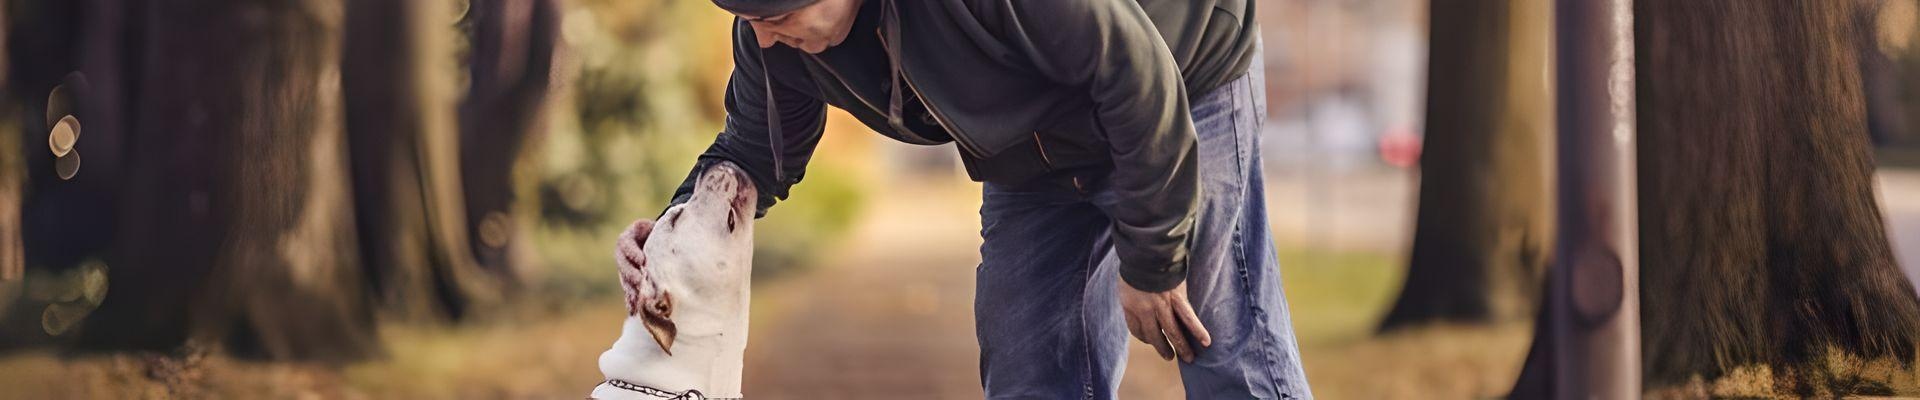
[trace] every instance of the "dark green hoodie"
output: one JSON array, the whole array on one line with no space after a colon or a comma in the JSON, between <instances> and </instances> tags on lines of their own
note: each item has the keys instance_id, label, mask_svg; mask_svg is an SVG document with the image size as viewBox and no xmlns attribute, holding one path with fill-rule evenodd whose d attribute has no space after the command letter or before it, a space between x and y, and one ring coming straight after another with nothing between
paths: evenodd
<instances>
[{"instance_id":1,"label":"dark green hoodie","mask_svg":"<svg viewBox=\"0 0 1920 400\"><path fill-rule=\"evenodd\" d=\"M1053 186L1085 194L1100 190L1112 191L1120 200L1102 209L1113 219L1113 236L1123 279L1137 289L1160 292L1178 285L1185 277L1187 250L1200 197L1195 133L1188 106L1188 94L1205 93L1240 76L1250 64L1257 38L1253 0L865 0L846 41L815 55L782 45L761 49L748 22L736 20L733 40L735 64L725 97L726 125L674 198L683 202L699 172L717 161L732 161L750 174L759 188L761 215L799 181L823 130L826 105L842 108L878 133L903 142L924 145L957 142L967 172L975 180L1015 186Z\"/></svg>"}]
</instances>

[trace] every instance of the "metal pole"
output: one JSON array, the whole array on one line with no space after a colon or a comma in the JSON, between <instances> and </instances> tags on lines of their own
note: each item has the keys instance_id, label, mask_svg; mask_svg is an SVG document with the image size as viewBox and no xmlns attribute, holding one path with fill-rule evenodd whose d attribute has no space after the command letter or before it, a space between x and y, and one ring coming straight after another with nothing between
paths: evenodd
<instances>
[{"instance_id":1,"label":"metal pole","mask_svg":"<svg viewBox=\"0 0 1920 400\"><path fill-rule=\"evenodd\" d=\"M1551 360L1552 397L1562 399L1633 399L1641 394L1635 170L1635 120L1632 0L1558 0L1556 11L1557 28L1558 139L1559 241L1549 288L1549 331L1554 337Z\"/></svg>"}]
</instances>

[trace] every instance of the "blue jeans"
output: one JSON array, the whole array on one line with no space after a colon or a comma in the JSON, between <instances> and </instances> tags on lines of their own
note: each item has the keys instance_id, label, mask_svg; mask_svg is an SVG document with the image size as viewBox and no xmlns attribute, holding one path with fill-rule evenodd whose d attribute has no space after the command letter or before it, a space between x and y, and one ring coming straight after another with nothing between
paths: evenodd
<instances>
[{"instance_id":1,"label":"blue jeans","mask_svg":"<svg viewBox=\"0 0 1920 400\"><path fill-rule=\"evenodd\" d=\"M983 387L988 398L1114 399L1123 372L1130 339L1116 295L1118 261L1109 238L1110 221L1098 205L1114 202L1112 193L1005 186L988 183L982 207L983 262L978 266L975 310ZM1247 75L1189 101L1197 133L1204 200L1192 244L1186 290L1213 342L1212 346L1198 351L1194 363L1179 365L1188 399L1311 399L1291 325L1265 211L1258 132L1264 120L1265 102L1262 67L1257 60Z\"/></svg>"}]
</instances>

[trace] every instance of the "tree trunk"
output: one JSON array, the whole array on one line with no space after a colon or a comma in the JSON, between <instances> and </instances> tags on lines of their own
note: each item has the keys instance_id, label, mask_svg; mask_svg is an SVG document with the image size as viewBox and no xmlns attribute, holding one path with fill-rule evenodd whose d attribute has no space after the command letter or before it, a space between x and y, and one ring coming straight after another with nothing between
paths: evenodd
<instances>
[{"instance_id":1,"label":"tree trunk","mask_svg":"<svg viewBox=\"0 0 1920 400\"><path fill-rule=\"evenodd\" d=\"M521 272L517 260L527 256L516 249L523 231L514 217L518 196L513 173L543 125L543 106L550 91L558 36L558 9L552 0L472 0L470 7L471 29L470 84L466 99L460 109L462 179L466 193L466 214L470 240L478 262L491 271L510 278Z\"/></svg>"},{"instance_id":2,"label":"tree trunk","mask_svg":"<svg viewBox=\"0 0 1920 400\"><path fill-rule=\"evenodd\" d=\"M1409 268L1401 295L1380 326L1382 331L1432 322L1485 322L1528 318L1537 302L1542 273L1552 245L1552 207L1548 183L1551 169L1546 156L1551 144L1553 106L1547 80L1551 9L1545 1L1468 0L1435 0L1431 7L1431 36L1425 150L1421 163L1421 184L1417 225Z\"/></svg>"},{"instance_id":3,"label":"tree trunk","mask_svg":"<svg viewBox=\"0 0 1920 400\"><path fill-rule=\"evenodd\" d=\"M11 96L0 97L0 316L4 316L14 294L7 285L22 278L24 273L24 251L22 245L20 213L22 209L23 188L25 176L22 143L19 135L22 128L14 122L21 111L15 108ZM0 7L0 55L7 55L6 46L9 28L7 7ZM0 58L0 92L10 91L6 60Z\"/></svg>"},{"instance_id":4,"label":"tree trunk","mask_svg":"<svg viewBox=\"0 0 1920 400\"><path fill-rule=\"evenodd\" d=\"M119 260L110 271L110 295L87 332L91 341L121 347L169 348L189 340L222 341L239 355L331 360L351 359L373 350L372 316L362 292L348 188L346 155L339 121L338 52L340 4L325 0L181 0L145 7L129 16L139 25L137 73L139 85L129 146L130 168L118 241Z\"/></svg>"},{"instance_id":5,"label":"tree trunk","mask_svg":"<svg viewBox=\"0 0 1920 400\"><path fill-rule=\"evenodd\" d=\"M22 197L19 204L24 263L39 269L66 270L91 257L100 257L111 249L116 225L125 143L124 105L126 97L118 83L125 68L126 4L119 0L76 0L53 2L23 2L13 7L8 36L8 97L19 109L19 151L14 153L23 164ZM82 132L73 143L72 152L84 155L85 163L72 162L73 174L61 178L59 163L47 143L54 124L64 116L76 116Z\"/></svg>"},{"instance_id":6,"label":"tree trunk","mask_svg":"<svg viewBox=\"0 0 1920 400\"><path fill-rule=\"evenodd\" d=\"M1860 385L1842 360L1892 359L1910 368L1920 336L1920 300L1896 266L1873 193L1873 167L1852 24L1853 1L1643 0L1635 2L1639 86L1640 180L1645 367L1648 387L1682 382L1697 375L1710 380L1740 366L1769 365L1779 388L1803 395L1836 395L1883 386Z\"/></svg>"},{"instance_id":7,"label":"tree trunk","mask_svg":"<svg viewBox=\"0 0 1920 400\"><path fill-rule=\"evenodd\" d=\"M347 2L345 56L342 66L342 87L346 103L346 128L352 164L354 204L362 262L374 292L384 307L409 317L462 316L473 302L486 303L495 296L492 280L480 271L469 246L461 186L453 82L453 4L437 0L354 0Z\"/></svg>"}]
</instances>

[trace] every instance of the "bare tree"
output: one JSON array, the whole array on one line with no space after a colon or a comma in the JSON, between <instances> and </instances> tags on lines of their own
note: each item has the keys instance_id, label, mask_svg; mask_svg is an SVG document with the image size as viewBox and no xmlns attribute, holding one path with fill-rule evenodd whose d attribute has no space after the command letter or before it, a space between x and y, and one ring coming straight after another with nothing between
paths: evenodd
<instances>
[{"instance_id":1,"label":"bare tree","mask_svg":"<svg viewBox=\"0 0 1920 400\"><path fill-rule=\"evenodd\" d=\"M519 197L516 193L514 169L523 159L543 125L543 105L551 91L558 38L558 6L551 0L472 0L468 17L470 25L469 87L465 101L460 107L461 167L470 237L478 262L491 271L510 278L517 274L515 249L523 230L513 217Z\"/></svg>"},{"instance_id":2,"label":"bare tree","mask_svg":"<svg viewBox=\"0 0 1920 400\"><path fill-rule=\"evenodd\" d=\"M1478 322L1527 319L1537 302L1541 276L1553 243L1552 208L1549 184L1552 171L1546 157L1551 145L1553 105L1547 78L1551 9L1545 1L1468 0L1435 0L1431 6L1431 35L1425 149L1422 159L1418 218L1408 273L1400 297L1382 322L1381 331L1437 321Z\"/></svg>"},{"instance_id":3,"label":"bare tree","mask_svg":"<svg viewBox=\"0 0 1920 400\"><path fill-rule=\"evenodd\" d=\"M464 195L461 190L454 82L454 8L452 2L435 0L352 0L347 3L342 81L346 110L346 129L352 163L356 223L363 265L374 290L387 308L411 316L461 316L476 302L485 303L497 296L492 279L480 271L469 246Z\"/></svg>"},{"instance_id":4,"label":"bare tree","mask_svg":"<svg viewBox=\"0 0 1920 400\"><path fill-rule=\"evenodd\" d=\"M341 5L332 1L181 0L135 8L128 18L135 31L133 73L141 88L131 102L135 123L130 125L127 179L109 295L87 332L90 342L167 349L193 338L222 341L239 354L301 359L349 359L375 349L370 306L364 297L356 250L344 139L339 122L338 54Z\"/></svg>"},{"instance_id":5,"label":"bare tree","mask_svg":"<svg viewBox=\"0 0 1920 400\"><path fill-rule=\"evenodd\" d=\"M18 111L13 105L10 98L0 98L0 284L21 279L24 271L24 252L22 244L20 215L25 175L21 149L20 128L15 121ZM8 13L5 7L0 7L0 55L6 54L7 31L11 26L7 22ZM0 59L0 93L9 90L6 63L4 59ZM4 312L4 304L0 304L0 312Z\"/></svg>"},{"instance_id":6,"label":"bare tree","mask_svg":"<svg viewBox=\"0 0 1920 400\"><path fill-rule=\"evenodd\" d=\"M1769 365L1780 388L1805 396L1884 392L1885 385L1864 385L1848 374L1845 360L1891 359L1910 367L1920 338L1920 299L1896 267L1872 189L1873 166L1853 27L1854 1L1644 0L1634 2L1638 59L1640 219L1645 368L1649 387L1682 382L1698 375L1710 380L1740 366Z\"/></svg>"}]
</instances>

